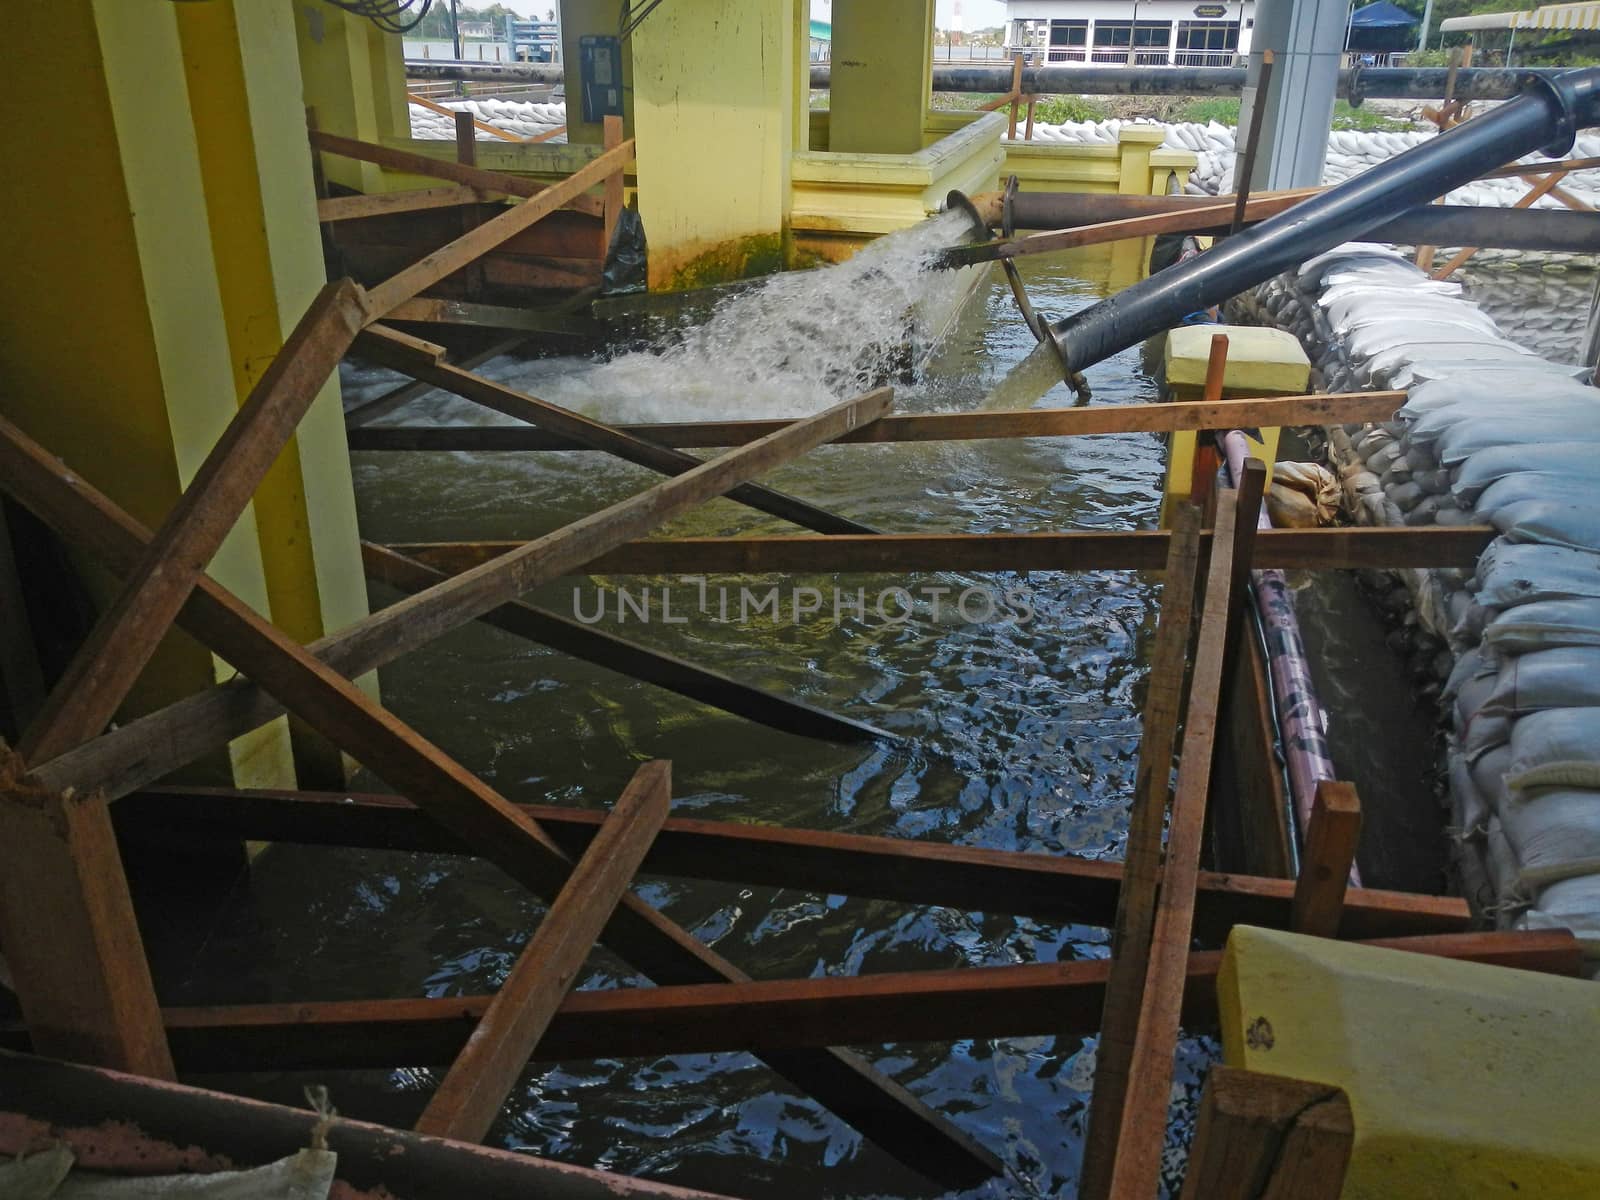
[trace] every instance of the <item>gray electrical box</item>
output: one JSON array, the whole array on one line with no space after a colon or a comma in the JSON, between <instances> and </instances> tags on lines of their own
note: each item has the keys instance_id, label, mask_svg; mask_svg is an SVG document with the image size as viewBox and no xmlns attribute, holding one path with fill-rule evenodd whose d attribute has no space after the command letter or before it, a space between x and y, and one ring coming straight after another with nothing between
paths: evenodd
<instances>
[{"instance_id":1,"label":"gray electrical box","mask_svg":"<svg viewBox=\"0 0 1600 1200\"><path fill-rule=\"evenodd\" d=\"M582 92L582 117L585 122L597 122L607 115L622 115L623 108L621 60L619 39L613 36L583 35L580 39L580 77Z\"/></svg>"}]
</instances>

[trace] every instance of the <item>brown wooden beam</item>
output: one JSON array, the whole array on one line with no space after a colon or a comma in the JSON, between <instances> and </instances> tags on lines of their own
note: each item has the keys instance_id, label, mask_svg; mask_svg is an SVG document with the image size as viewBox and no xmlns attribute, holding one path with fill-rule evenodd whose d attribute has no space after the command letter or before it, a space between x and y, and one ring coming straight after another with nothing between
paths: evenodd
<instances>
[{"instance_id":1,"label":"brown wooden beam","mask_svg":"<svg viewBox=\"0 0 1600 1200\"><path fill-rule=\"evenodd\" d=\"M1118 862L730 822L672 817L666 822L642 868L646 873L775 887L1110 927L1114 922L1123 867ZM208 838L361 847L439 853L468 853L467 848L401 797L379 795L166 787L138 793L118 803L113 811L119 835L143 839ZM1351 939L1461 932L1474 927L1468 904L1460 898L1355 888L1346 895L1339 935ZM1201 871L1195 923L1197 935L1220 944L1235 924L1289 928L1294 881ZM600 814L565 807L523 805L525 811L573 858L583 852L601 821Z\"/></svg>"},{"instance_id":2,"label":"brown wooden beam","mask_svg":"<svg viewBox=\"0 0 1600 1200\"><path fill-rule=\"evenodd\" d=\"M564 311L486 304L440 297L420 296L402 303L390 311L388 319L395 321L521 331L526 334L536 333L559 336L592 337L599 335L600 325Z\"/></svg>"},{"instance_id":3,"label":"brown wooden beam","mask_svg":"<svg viewBox=\"0 0 1600 1200\"><path fill-rule=\"evenodd\" d=\"M347 436L359 425L382 417L414 399L435 389L433 385L414 380L357 405L346 412ZM461 357L456 364L466 369L472 369L502 354L510 352L528 340L524 333L499 339L477 351Z\"/></svg>"},{"instance_id":4,"label":"brown wooden beam","mask_svg":"<svg viewBox=\"0 0 1600 1200\"><path fill-rule=\"evenodd\" d=\"M657 759L640 766L576 865L431 1098L414 1128L420 1133L474 1142L483 1141L526 1064L576 980L597 938L624 894L668 812L671 792L669 763Z\"/></svg>"},{"instance_id":5,"label":"brown wooden beam","mask_svg":"<svg viewBox=\"0 0 1600 1200\"><path fill-rule=\"evenodd\" d=\"M1082 1200L1096 1200L1107 1193L1133 1053L1162 871L1162 851L1177 734L1182 714L1199 570L1200 509L1183 503L1175 509L1159 612L1159 621L1148 679L1133 800L1130 808L1116 918L1079 1187Z\"/></svg>"},{"instance_id":6,"label":"brown wooden beam","mask_svg":"<svg viewBox=\"0 0 1600 1200\"><path fill-rule=\"evenodd\" d=\"M1107 1194L1120 1200L1155 1196L1165 1140L1174 1055L1180 1031L1186 961L1192 937L1205 818L1222 685L1239 626L1266 473L1260 460L1248 459L1237 488L1222 489L1217 497L1216 537L1205 580L1205 592L1168 834L1161 891L1153 927L1121 1121Z\"/></svg>"},{"instance_id":7,"label":"brown wooden beam","mask_svg":"<svg viewBox=\"0 0 1600 1200\"><path fill-rule=\"evenodd\" d=\"M1296 884L1291 928L1299 932L1324 937L1335 936L1340 924L1343 905L1358 846L1362 820L1359 797L1353 784L1325 780L1318 784L1306 833L1299 876Z\"/></svg>"},{"instance_id":8,"label":"brown wooden beam","mask_svg":"<svg viewBox=\"0 0 1600 1200\"><path fill-rule=\"evenodd\" d=\"M361 290L347 279L324 286L209 453L77 653L17 748L30 764L42 763L92 738L107 725L165 635L190 592L358 332L366 310Z\"/></svg>"},{"instance_id":9,"label":"brown wooden beam","mask_svg":"<svg viewBox=\"0 0 1600 1200\"><path fill-rule=\"evenodd\" d=\"M903 534L659 539L627 543L584 564L585 574L694 575L708 573L888 573L908 571L1041 571L1160 570L1165 562L1170 535L1165 531L1069 533ZM1491 526L1286 530L1262 530L1256 542L1254 567L1305 570L1412 566L1473 566L1496 535ZM518 547L516 542L395 543L386 548L450 574L472 569ZM1201 533L1202 556L1210 553L1211 532Z\"/></svg>"},{"instance_id":10,"label":"brown wooden beam","mask_svg":"<svg viewBox=\"0 0 1600 1200\"><path fill-rule=\"evenodd\" d=\"M1354 1123L1349 1099L1339 1087L1246 1071L1219 1064L1211 1067L1201 1103L1182 1193L1183 1200L1337 1200L1342 1193L1354 1139Z\"/></svg>"},{"instance_id":11,"label":"brown wooden beam","mask_svg":"<svg viewBox=\"0 0 1600 1200\"><path fill-rule=\"evenodd\" d=\"M194 633L358 761L365 763L519 882L547 898L558 892L570 869L570 860L527 815L377 704L333 667L271 625L204 575L184 613ZM970 1184L1000 1171L999 1160L948 1121L848 1051L831 1049L818 1053L774 1053L768 1064L896 1157L947 1186ZM886 409L891 397L884 391L846 402L530 544L530 558L542 550L556 563L650 528L755 472L771 467ZM147 533L116 506L49 457L17 428L0 419L0 482L67 537L115 562L135 559ZM666 984L747 979L741 971L647 904L631 895L624 898L606 929L605 940L648 976ZM456 579L411 599L445 596L432 613L447 620L528 589L547 562L535 562L520 573L489 572L463 590ZM159 753L197 744L179 704L156 716L165 729L152 744ZM357 626L396 653L420 630L402 628L378 614ZM102 790L78 780L85 791ZM139 768L150 769L148 753Z\"/></svg>"},{"instance_id":12,"label":"brown wooden beam","mask_svg":"<svg viewBox=\"0 0 1600 1200\"><path fill-rule=\"evenodd\" d=\"M367 331L358 342L358 349L366 356L489 409L578 440L630 462L669 476L676 476L704 465L702 460L680 450L664 447L443 361L443 350L425 357L415 341L380 326ZM760 485L747 483L728 490L726 498L825 534L873 534L873 528Z\"/></svg>"},{"instance_id":13,"label":"brown wooden beam","mask_svg":"<svg viewBox=\"0 0 1600 1200\"><path fill-rule=\"evenodd\" d=\"M455 185L423 189L332 197L318 200L317 207L319 222L325 223L487 202L497 195L479 188Z\"/></svg>"},{"instance_id":14,"label":"brown wooden beam","mask_svg":"<svg viewBox=\"0 0 1600 1200\"><path fill-rule=\"evenodd\" d=\"M742 683L730 677L527 604L516 600L484 614L479 620L514 635L528 639L780 731L839 742L855 743L879 740L895 740L893 735L870 725ZM367 577L414 594L449 577L370 542L361 543Z\"/></svg>"},{"instance_id":15,"label":"brown wooden beam","mask_svg":"<svg viewBox=\"0 0 1600 1200\"><path fill-rule=\"evenodd\" d=\"M23 764L0 744L0 945L11 967L16 994L36 1052L169 1080L175 1077L150 972L104 797L93 793L68 795L31 787L17 777Z\"/></svg>"},{"instance_id":16,"label":"brown wooden beam","mask_svg":"<svg viewBox=\"0 0 1600 1200\"><path fill-rule=\"evenodd\" d=\"M865 1045L996 1036L1087 1036L1095 1031L1102 1007L1109 963L1098 960L659 988L570 992L533 1055L540 1062L744 1050L766 1055L846 1042ZM177 1060L185 1072L389 1067L450 1061L491 1000L490 996L169 1008L162 1012ZM1567 930L1530 932L1489 932L1375 941L1363 944L1568 976L1577 975L1583 949ZM1214 950L1187 954L1182 982L1182 1019L1187 1028L1204 1029L1217 1021L1216 978L1223 954ZM0 1045L21 1046L25 1037L15 1028L0 1031Z\"/></svg>"},{"instance_id":17,"label":"brown wooden beam","mask_svg":"<svg viewBox=\"0 0 1600 1200\"><path fill-rule=\"evenodd\" d=\"M369 162L393 170L445 179L466 186L513 196L532 197L546 190L548 186L520 176L473 167L466 167L459 163L352 139L312 129L309 134L313 149ZM566 206L596 217L602 214L601 202L596 197L582 195L571 199Z\"/></svg>"},{"instance_id":18,"label":"brown wooden beam","mask_svg":"<svg viewBox=\"0 0 1600 1200\"><path fill-rule=\"evenodd\" d=\"M1378 391L1130 405L1105 405L1021 411L890 415L840 437L841 445L1049 437L1388 421L1405 401L1404 391ZM595 449L590 441L552 429L462 426L369 428L351 438L352 449L375 450L561 451ZM688 448L741 445L767 435L789 423L781 418L756 420L658 423L616 426L620 432L661 445Z\"/></svg>"}]
</instances>

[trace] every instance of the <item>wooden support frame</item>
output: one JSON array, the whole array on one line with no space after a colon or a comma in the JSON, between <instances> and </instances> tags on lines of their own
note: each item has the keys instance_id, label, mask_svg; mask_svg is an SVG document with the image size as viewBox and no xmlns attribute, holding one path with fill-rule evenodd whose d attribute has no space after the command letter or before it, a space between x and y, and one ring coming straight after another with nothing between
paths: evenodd
<instances>
[{"instance_id":1,"label":"wooden support frame","mask_svg":"<svg viewBox=\"0 0 1600 1200\"><path fill-rule=\"evenodd\" d=\"M664 447L445 362L443 347L406 337L380 325L368 329L357 342L358 349L370 358L490 409L573 439L659 473L675 476L704 465L704 461L680 450ZM873 528L758 484L746 483L727 491L726 498L822 533L874 534Z\"/></svg>"},{"instance_id":2,"label":"wooden support frame","mask_svg":"<svg viewBox=\"0 0 1600 1200\"><path fill-rule=\"evenodd\" d=\"M1339 1087L1252 1072L1218 1064L1211 1069L1202 1098L1181 1200L1339 1200L1354 1143L1354 1123L1349 1099Z\"/></svg>"},{"instance_id":3,"label":"wooden support frame","mask_svg":"<svg viewBox=\"0 0 1600 1200\"><path fill-rule=\"evenodd\" d=\"M1380 390L1339 394L1319 393L1277 397L1128 405L1098 405L1022 411L891 415L839 438L843 445L1082 436L1129 433L1390 421L1407 396L1404 391ZM426 429L369 427L352 434L352 449L521 451L594 449L590 442L552 430L462 426ZM787 419L621 425L614 427L620 433L677 448L736 446L761 438L789 423Z\"/></svg>"},{"instance_id":4,"label":"wooden support frame","mask_svg":"<svg viewBox=\"0 0 1600 1200\"><path fill-rule=\"evenodd\" d=\"M1176 739L1183 709L1184 687L1200 564L1199 543L1201 513L1187 503L1175 509L1155 645L1150 672L1114 931L1079 1188L1081 1200L1097 1200L1108 1192L1135 1042L1161 875L1161 856Z\"/></svg>"},{"instance_id":5,"label":"wooden support frame","mask_svg":"<svg viewBox=\"0 0 1600 1200\"><path fill-rule=\"evenodd\" d=\"M200 467L54 689L17 749L29 763L44 762L98 734L109 722L170 627L181 606L359 330L366 313L363 295L350 280L341 280L322 289Z\"/></svg>"},{"instance_id":6,"label":"wooden support frame","mask_svg":"<svg viewBox=\"0 0 1600 1200\"><path fill-rule=\"evenodd\" d=\"M544 192L548 186L520 176L462 165L455 162L348 138L313 129L309 133L312 149L372 163L392 170L438 178L474 188L528 198ZM591 196L581 196L570 199L565 206L593 216L602 216L600 201Z\"/></svg>"},{"instance_id":7,"label":"wooden support frame","mask_svg":"<svg viewBox=\"0 0 1600 1200\"><path fill-rule=\"evenodd\" d=\"M1362 819L1358 794L1353 784L1324 780L1318 784L1306 833L1299 877L1296 883L1292 927L1295 931L1322 937L1337 936L1349 880L1356 858Z\"/></svg>"},{"instance_id":8,"label":"wooden support frame","mask_svg":"<svg viewBox=\"0 0 1600 1200\"><path fill-rule=\"evenodd\" d=\"M1181 1018L1183 972L1192 933L1200 857L1221 687L1241 613L1265 479L1265 468L1258 460L1248 459L1237 487L1221 490L1217 500L1216 538L1206 575L1205 593L1167 845L1161 893L1155 920L1126 1093L1108 1194L1118 1200L1145 1200L1156 1192L1165 1136L1174 1056Z\"/></svg>"},{"instance_id":9,"label":"wooden support frame","mask_svg":"<svg viewBox=\"0 0 1600 1200\"><path fill-rule=\"evenodd\" d=\"M1110 928L1115 921L1124 866L1113 861L919 842L902 839L689 818L669 818L641 869L647 873L1021 916ZM443 853L472 852L401 796L169 787L139 792L112 809L119 835L137 840L185 838L283 842ZM1474 924L1465 900L1353 887L1346 895L1339 935L1350 940L1464 932ZM1201 871L1194 924L1198 936L1220 942L1237 923L1289 929L1295 885L1293 880ZM583 853L602 820L598 813L551 806L519 805L573 858Z\"/></svg>"},{"instance_id":10,"label":"wooden support frame","mask_svg":"<svg viewBox=\"0 0 1600 1200\"><path fill-rule=\"evenodd\" d=\"M671 793L669 764L659 760L641 765L582 856L443 1079L414 1127L421 1133L474 1142L483 1142L515 1082L572 986L601 931L627 888L668 813Z\"/></svg>"},{"instance_id":11,"label":"wooden support frame","mask_svg":"<svg viewBox=\"0 0 1600 1200\"><path fill-rule=\"evenodd\" d=\"M434 389L433 385L414 380L364 402L345 412L347 440L356 427L387 415L407 403ZM512 351L527 341L526 335L519 334L494 341L480 350L461 358L456 365L470 370L498 356ZM397 312L405 309L408 305L401 305Z\"/></svg>"},{"instance_id":12,"label":"wooden support frame","mask_svg":"<svg viewBox=\"0 0 1600 1200\"><path fill-rule=\"evenodd\" d=\"M1538 180L1512 207L1517 209L1530 208L1544 195L1554 191L1565 176L1561 173L1548 173ZM1453 257L1432 273L1431 278L1438 280L1446 279L1475 255L1478 247L1471 246L1463 248Z\"/></svg>"},{"instance_id":13,"label":"wooden support frame","mask_svg":"<svg viewBox=\"0 0 1600 1200\"><path fill-rule=\"evenodd\" d=\"M570 870L570 859L525 814L388 713L325 662L291 640L205 576L187 613L203 639L300 716L415 800L464 841L540 895L556 895ZM564 554L583 555L607 540L650 528L675 514L888 408L891 396L885 390L845 402L774 435L530 544L521 572L490 571L463 588L457 578L410 599L434 598L433 620L453 621L487 600L484 610L533 586L530 581ZM946 1184L969 1184L1000 1171L1000 1163L989 1151L854 1055L833 1050L770 1055L768 1064L907 1164ZM10 424L0 419L0 481L66 535L125 563L135 557L143 531L126 514L63 468ZM644 973L664 983L747 980L743 973L641 900L627 895L606 927L606 939ZM369 618L364 630L380 629L391 647L408 639L390 609L387 621ZM431 623L408 627L424 641ZM168 721L181 704L156 715Z\"/></svg>"},{"instance_id":14,"label":"wooden support frame","mask_svg":"<svg viewBox=\"0 0 1600 1200\"><path fill-rule=\"evenodd\" d=\"M533 1056L539 1061L568 1061L602 1057L750 1051L765 1057L851 1041L861 1044L960 1040L968 1037L1093 1034L1103 1005L1108 962L1097 960L703 985L581 991L568 994ZM449 1062L493 998L491 996L269 1004L164 1009L163 1018L178 1061L185 1072L385 1067L401 1060L416 1063ZM1490 932L1364 942L1372 946L1575 977L1583 949L1567 930L1530 932ZM1197 950L1186 956L1179 982L1184 1022L1202 1027L1218 1020L1215 984L1223 953ZM22 1031L0 1028L0 1046L22 1045Z\"/></svg>"},{"instance_id":15,"label":"wooden support frame","mask_svg":"<svg viewBox=\"0 0 1600 1200\"><path fill-rule=\"evenodd\" d=\"M498 194L474 187L458 185L452 186L392 192L331 197L317 200L318 221L325 223L480 203L495 199Z\"/></svg>"},{"instance_id":16,"label":"wooden support frame","mask_svg":"<svg viewBox=\"0 0 1600 1200\"><path fill-rule=\"evenodd\" d=\"M656 685L737 716L786 732L840 742L894 740L891 734L867 724L745 684L682 659L633 643L520 601L513 601L483 615L480 620L501 630ZM366 541L361 548L368 577L412 594L448 579L443 573Z\"/></svg>"}]
</instances>

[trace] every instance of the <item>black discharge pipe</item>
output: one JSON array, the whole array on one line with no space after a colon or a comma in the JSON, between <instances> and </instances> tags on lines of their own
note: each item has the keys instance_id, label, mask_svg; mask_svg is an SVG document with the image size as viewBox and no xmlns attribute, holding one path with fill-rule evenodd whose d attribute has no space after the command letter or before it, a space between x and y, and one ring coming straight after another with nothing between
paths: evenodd
<instances>
[{"instance_id":1,"label":"black discharge pipe","mask_svg":"<svg viewBox=\"0 0 1600 1200\"><path fill-rule=\"evenodd\" d=\"M1532 89L1491 112L1464 123L1337 186L1218 244L1210 251L1150 277L1053 325L1050 331L1067 377L1180 322L1186 314L1208 308L1340 244L1361 238L1394 217L1470 181L1487 168L1509 162L1540 148L1557 158L1569 152L1579 128L1600 124L1600 68L1589 68L1538 79Z\"/></svg>"},{"instance_id":2,"label":"black discharge pipe","mask_svg":"<svg viewBox=\"0 0 1600 1200\"><path fill-rule=\"evenodd\" d=\"M1245 84L1246 69L1229 67L1035 67L1024 67L1021 86L1026 94L1147 95L1240 95ZM1447 68L1359 68L1341 70L1336 93L1357 106L1365 99L1438 99L1446 95ZM408 78L422 80L454 80L471 82L562 85L566 76L562 64L504 63L407 59L404 66ZM1504 100L1518 95L1536 81L1562 73L1554 70L1485 68L1459 69L1453 95L1464 100ZM932 72L932 91L964 93L1007 93L1011 89L1011 66L962 66L934 64ZM810 87L827 90L831 84L831 65L822 62L810 66Z\"/></svg>"}]
</instances>

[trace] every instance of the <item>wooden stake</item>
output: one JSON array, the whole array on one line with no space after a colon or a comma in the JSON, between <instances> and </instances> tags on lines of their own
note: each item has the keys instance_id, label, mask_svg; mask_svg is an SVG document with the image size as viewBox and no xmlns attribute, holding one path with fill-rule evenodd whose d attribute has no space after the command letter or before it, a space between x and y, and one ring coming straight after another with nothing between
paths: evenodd
<instances>
[{"instance_id":1,"label":"wooden stake","mask_svg":"<svg viewBox=\"0 0 1600 1200\"><path fill-rule=\"evenodd\" d=\"M1242 606L1241 576L1248 572L1265 475L1261 462L1250 459L1238 488L1223 489L1219 496L1216 534L1206 577L1205 596L1168 837L1166 861L1109 1194L1117 1200L1146 1200L1156 1194L1166 1130L1174 1056L1181 1016L1183 974L1192 932L1196 890L1221 687Z\"/></svg>"},{"instance_id":2,"label":"wooden stake","mask_svg":"<svg viewBox=\"0 0 1600 1200\"><path fill-rule=\"evenodd\" d=\"M1341 1195L1354 1140L1354 1124L1348 1097L1337 1087L1250 1072L1218 1064L1211 1069L1203 1095L1182 1193L1183 1200L1336 1200Z\"/></svg>"},{"instance_id":3,"label":"wooden stake","mask_svg":"<svg viewBox=\"0 0 1600 1200\"><path fill-rule=\"evenodd\" d=\"M1190 501L1209 513L1220 459L1212 430L1197 432L1191 475ZM1214 403L1221 399L1226 377L1228 346L1228 336L1219 333L1212 336L1203 391L1203 402Z\"/></svg>"},{"instance_id":4,"label":"wooden stake","mask_svg":"<svg viewBox=\"0 0 1600 1200\"><path fill-rule=\"evenodd\" d=\"M47 761L100 732L111 719L170 626L193 587L354 338L364 316L360 289L347 279L324 286L206 458L52 692L38 718L20 742L19 751L31 764Z\"/></svg>"},{"instance_id":5,"label":"wooden stake","mask_svg":"<svg viewBox=\"0 0 1600 1200\"><path fill-rule=\"evenodd\" d=\"M1305 839L1300 872L1295 888L1293 930L1315 936L1337 937L1351 870L1354 865L1362 820L1359 800L1355 787L1347 782L1322 781L1318 785Z\"/></svg>"},{"instance_id":6,"label":"wooden stake","mask_svg":"<svg viewBox=\"0 0 1600 1200\"><path fill-rule=\"evenodd\" d=\"M476 165L476 120L469 111L453 111L457 162L470 168ZM481 262L475 261L464 268L462 274L464 286L469 297L480 298L484 287L484 272ZM477 224L475 212L465 208L460 211L460 229L463 236L469 234Z\"/></svg>"},{"instance_id":7,"label":"wooden stake","mask_svg":"<svg viewBox=\"0 0 1600 1200\"><path fill-rule=\"evenodd\" d=\"M372 320L380 319L386 313L489 251L588 190L631 161L634 144L630 141L606 152L570 176L478 226L368 291L368 303Z\"/></svg>"},{"instance_id":8,"label":"wooden stake","mask_svg":"<svg viewBox=\"0 0 1600 1200\"><path fill-rule=\"evenodd\" d=\"M624 170L620 167L606 178L604 196L604 222L601 252L602 259L608 256L624 199ZM620 146L623 140L623 118L617 115L606 115L603 120L604 149L610 150Z\"/></svg>"},{"instance_id":9,"label":"wooden stake","mask_svg":"<svg viewBox=\"0 0 1600 1200\"><path fill-rule=\"evenodd\" d=\"M1242 229L1246 215L1250 186L1273 69L1274 58L1272 49L1262 50L1259 72L1253 95L1250 127L1243 154L1235 171L1235 205L1230 228L1230 234L1237 234Z\"/></svg>"},{"instance_id":10,"label":"wooden stake","mask_svg":"<svg viewBox=\"0 0 1600 1200\"><path fill-rule=\"evenodd\" d=\"M1018 105L1021 98L1021 88L1023 64L1023 56L1019 54L1013 54L1013 67L1009 100L1010 109L1009 116L1008 140L1015 140L1016 130L1018 122Z\"/></svg>"},{"instance_id":11,"label":"wooden stake","mask_svg":"<svg viewBox=\"0 0 1600 1200\"><path fill-rule=\"evenodd\" d=\"M0 939L14 976L15 988L35 1053L85 1062L167 1080L175 1077L155 992L104 797L97 794L66 795L33 787L16 778L21 762L0 746Z\"/></svg>"},{"instance_id":12,"label":"wooden stake","mask_svg":"<svg viewBox=\"0 0 1600 1200\"><path fill-rule=\"evenodd\" d=\"M624 894L670 808L670 766L659 760L641 765L570 875L414 1127L422 1134L482 1143L522 1070L573 985L598 936Z\"/></svg>"},{"instance_id":13,"label":"wooden stake","mask_svg":"<svg viewBox=\"0 0 1600 1200\"><path fill-rule=\"evenodd\" d=\"M628 461L674 477L704 465L704 461L680 450L666 448L442 361L443 347L432 347L432 352L420 353L418 340L377 325L364 334L358 345L369 357L492 410L576 439ZM727 498L819 532L831 534L874 534L875 529L757 484L745 484L728 491Z\"/></svg>"},{"instance_id":14,"label":"wooden stake","mask_svg":"<svg viewBox=\"0 0 1600 1200\"><path fill-rule=\"evenodd\" d=\"M1096 1200L1107 1193L1135 1041L1160 880L1162 848L1177 731L1181 716L1199 562L1200 510L1184 504L1175 512L1143 717L1139 759L1130 814L1108 980L1102 1016L1079 1192L1083 1200Z\"/></svg>"}]
</instances>

